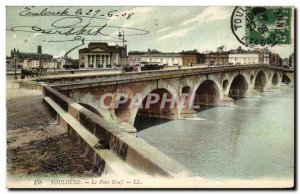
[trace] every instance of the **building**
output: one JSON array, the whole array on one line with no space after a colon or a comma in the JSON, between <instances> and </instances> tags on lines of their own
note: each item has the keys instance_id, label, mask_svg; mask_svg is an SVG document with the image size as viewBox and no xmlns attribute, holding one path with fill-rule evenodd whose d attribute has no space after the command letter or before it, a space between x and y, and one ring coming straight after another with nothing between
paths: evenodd
<instances>
[{"instance_id":1,"label":"building","mask_svg":"<svg viewBox=\"0 0 300 194\"><path fill-rule=\"evenodd\" d=\"M228 65L229 63L229 52L211 52L206 54L205 55L205 64L214 65Z\"/></svg>"},{"instance_id":2,"label":"building","mask_svg":"<svg viewBox=\"0 0 300 194\"><path fill-rule=\"evenodd\" d=\"M140 65L142 61L142 56L147 52L137 51L130 51L128 54L128 63L130 66L139 65Z\"/></svg>"},{"instance_id":3,"label":"building","mask_svg":"<svg viewBox=\"0 0 300 194\"><path fill-rule=\"evenodd\" d=\"M51 69L55 69L59 68L57 59L47 60L44 61L40 60L35 60L25 59L23 63L23 68L26 69L33 69L42 67L44 68Z\"/></svg>"},{"instance_id":4,"label":"building","mask_svg":"<svg viewBox=\"0 0 300 194\"><path fill-rule=\"evenodd\" d=\"M224 50L224 46L219 46L221 47L218 47L216 52L210 52L205 54L205 64L214 65L228 65L229 63L229 52L227 52Z\"/></svg>"},{"instance_id":5,"label":"building","mask_svg":"<svg viewBox=\"0 0 300 194\"><path fill-rule=\"evenodd\" d=\"M11 50L11 56L13 59L16 55L19 60L20 61L24 61L25 59L32 60L43 60L41 61L48 60L52 60L53 58L53 56L48 54L43 54L42 51L42 47L40 46L38 46L37 53L32 53L22 52L18 52L20 51L15 49Z\"/></svg>"},{"instance_id":6,"label":"building","mask_svg":"<svg viewBox=\"0 0 300 194\"><path fill-rule=\"evenodd\" d=\"M260 62L263 64L270 65L270 52L269 50L265 48L266 49L258 50L258 51L260 55Z\"/></svg>"},{"instance_id":7,"label":"building","mask_svg":"<svg viewBox=\"0 0 300 194\"><path fill-rule=\"evenodd\" d=\"M128 65L128 57L126 56L127 57L123 57L119 58L119 64L115 66L121 66Z\"/></svg>"},{"instance_id":8,"label":"building","mask_svg":"<svg viewBox=\"0 0 300 194\"><path fill-rule=\"evenodd\" d=\"M283 59L282 60L282 66L287 68L288 66L289 68L289 58L285 58Z\"/></svg>"},{"instance_id":9,"label":"building","mask_svg":"<svg viewBox=\"0 0 300 194\"><path fill-rule=\"evenodd\" d=\"M276 60L277 62L276 58L276 54L271 52L270 55L270 65L276 65Z\"/></svg>"},{"instance_id":10,"label":"building","mask_svg":"<svg viewBox=\"0 0 300 194\"><path fill-rule=\"evenodd\" d=\"M53 56L48 54L43 54L42 52L42 48L43 47L39 46L37 48L37 53L33 53L21 52L20 51L15 49L11 50L11 56L6 58L7 69L12 69L14 68L15 58L16 58L18 65L17 63L17 68L26 68L31 65L28 64L33 64L33 65L35 68L38 64L38 67L43 67L39 65L44 63L41 62L46 61L50 61L53 59ZM32 61L34 62L31 62Z\"/></svg>"},{"instance_id":11,"label":"building","mask_svg":"<svg viewBox=\"0 0 300 194\"><path fill-rule=\"evenodd\" d=\"M44 65L42 65L46 68L51 69L55 69L59 68L58 64L58 60L57 59L53 59L53 60L44 61Z\"/></svg>"},{"instance_id":12,"label":"building","mask_svg":"<svg viewBox=\"0 0 300 194\"><path fill-rule=\"evenodd\" d=\"M62 64L62 58L56 58L57 64L57 69L63 69Z\"/></svg>"},{"instance_id":13,"label":"building","mask_svg":"<svg viewBox=\"0 0 300 194\"><path fill-rule=\"evenodd\" d=\"M263 59L259 53L258 51L254 50L244 50L240 47L237 47L239 48L235 50L231 50L229 54L229 64L232 65L242 65L255 64L259 64Z\"/></svg>"},{"instance_id":14,"label":"building","mask_svg":"<svg viewBox=\"0 0 300 194\"><path fill-rule=\"evenodd\" d=\"M7 70L11 70L14 69L15 65L15 61L12 57L8 57L7 55L6 60L6 68ZM17 68L21 68L19 67L21 66L17 67Z\"/></svg>"},{"instance_id":15,"label":"building","mask_svg":"<svg viewBox=\"0 0 300 194\"><path fill-rule=\"evenodd\" d=\"M148 51L147 52L133 51L129 52L128 55L128 61L129 65L139 65L143 66L144 65L153 64L169 66L181 66L182 64L182 56L180 53L166 52L162 52L155 50L148 49Z\"/></svg>"},{"instance_id":16,"label":"building","mask_svg":"<svg viewBox=\"0 0 300 194\"><path fill-rule=\"evenodd\" d=\"M118 66L127 62L127 45L124 46L124 47L116 45L112 46L107 44L108 43L100 42L92 42L88 44L88 48L84 48L79 50L79 67L82 68L110 68Z\"/></svg>"},{"instance_id":17,"label":"building","mask_svg":"<svg viewBox=\"0 0 300 194\"><path fill-rule=\"evenodd\" d=\"M253 50L247 49L249 50L243 50L240 46L239 48L235 50L231 50L229 54L229 64L232 65L239 65L258 64L263 64L270 65L270 51L267 49L259 49Z\"/></svg>"},{"instance_id":18,"label":"building","mask_svg":"<svg viewBox=\"0 0 300 194\"><path fill-rule=\"evenodd\" d=\"M25 59L23 64L23 68L26 69L33 69L41 67L41 64L40 66L41 61L39 60L37 60Z\"/></svg>"},{"instance_id":19,"label":"building","mask_svg":"<svg viewBox=\"0 0 300 194\"><path fill-rule=\"evenodd\" d=\"M232 65L242 65L255 64L259 64L259 54L257 53L252 53L248 52L246 53L235 53L229 54L229 64Z\"/></svg>"},{"instance_id":20,"label":"building","mask_svg":"<svg viewBox=\"0 0 300 194\"><path fill-rule=\"evenodd\" d=\"M274 53L270 53L270 65L278 66L282 66L282 59L279 54Z\"/></svg>"},{"instance_id":21,"label":"building","mask_svg":"<svg viewBox=\"0 0 300 194\"><path fill-rule=\"evenodd\" d=\"M182 64L185 65L202 64L206 63L205 62L205 55L200 53L195 49L191 51L184 51L184 50L180 53L182 56Z\"/></svg>"},{"instance_id":22,"label":"building","mask_svg":"<svg viewBox=\"0 0 300 194\"><path fill-rule=\"evenodd\" d=\"M289 57L289 65L290 67L294 67L294 53L292 53Z\"/></svg>"}]
</instances>

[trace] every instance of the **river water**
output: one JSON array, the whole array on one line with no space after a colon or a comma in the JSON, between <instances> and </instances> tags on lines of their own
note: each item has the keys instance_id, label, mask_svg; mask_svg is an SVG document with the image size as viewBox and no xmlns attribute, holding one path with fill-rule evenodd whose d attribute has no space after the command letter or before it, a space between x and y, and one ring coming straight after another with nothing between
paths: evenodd
<instances>
[{"instance_id":1,"label":"river water","mask_svg":"<svg viewBox=\"0 0 300 194\"><path fill-rule=\"evenodd\" d=\"M216 107L203 110L197 113L197 117L202 120L176 120L170 121L145 118L138 120L135 126L139 129L144 129L138 132L137 136L144 139L150 144L157 148L186 167L199 176L211 179L227 179L231 178L246 179L258 179L262 178L283 179L289 179L293 178L294 166L294 87L290 85L286 85L271 91L262 93L259 97L245 98L234 101L235 107Z\"/></svg>"}]
</instances>

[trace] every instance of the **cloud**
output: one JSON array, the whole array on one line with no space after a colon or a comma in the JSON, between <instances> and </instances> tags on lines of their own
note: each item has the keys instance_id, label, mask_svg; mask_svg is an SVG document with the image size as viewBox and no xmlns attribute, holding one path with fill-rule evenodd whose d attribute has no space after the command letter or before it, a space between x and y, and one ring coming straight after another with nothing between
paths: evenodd
<instances>
[{"instance_id":1,"label":"cloud","mask_svg":"<svg viewBox=\"0 0 300 194\"><path fill-rule=\"evenodd\" d=\"M185 21L179 26L182 26L187 25L194 22L203 23L219 20L221 20L230 17L231 13L232 13L232 9L231 8L217 7L209 7L205 9L204 9L200 14L195 17Z\"/></svg>"},{"instance_id":2,"label":"cloud","mask_svg":"<svg viewBox=\"0 0 300 194\"><path fill-rule=\"evenodd\" d=\"M24 43L28 43L26 44L33 42L36 38L38 36L42 34L43 33L35 33L30 37L31 36L26 36L24 40ZM15 40L16 36L16 35L14 35L13 37Z\"/></svg>"},{"instance_id":3,"label":"cloud","mask_svg":"<svg viewBox=\"0 0 300 194\"><path fill-rule=\"evenodd\" d=\"M129 22L128 22L122 25L123 28L130 27L132 27L135 23L136 25L136 21L131 21Z\"/></svg>"},{"instance_id":4,"label":"cloud","mask_svg":"<svg viewBox=\"0 0 300 194\"><path fill-rule=\"evenodd\" d=\"M139 18L135 18L135 20L133 20L135 15L140 14L140 16L143 14L145 14L149 12L154 10L156 8L154 7L136 7L128 10L126 10L121 12L120 14L125 13L134 13L129 20L127 20L123 23L122 27L130 27L134 26L137 22L138 20L140 24L140 22L142 18L143 17Z\"/></svg>"},{"instance_id":5,"label":"cloud","mask_svg":"<svg viewBox=\"0 0 300 194\"><path fill-rule=\"evenodd\" d=\"M125 26L127 22L127 21L131 21L128 23L132 22L133 19L137 19L139 20L142 18L135 18L135 16L139 14L141 16L143 14L145 14L155 9L153 8L155 7L135 7L133 8L122 10L119 12L118 13L119 15L126 14L124 13L129 14L133 13L133 15L131 15L130 19L127 19L127 16L123 17L117 18L119 17L112 17L114 18L107 17L108 20L109 18L109 24L116 24L120 21L125 21L124 24ZM122 18L122 20L118 20L121 19Z\"/></svg>"},{"instance_id":6,"label":"cloud","mask_svg":"<svg viewBox=\"0 0 300 194\"><path fill-rule=\"evenodd\" d=\"M195 29L197 26L191 26L193 27L182 29L181 29L172 33L166 35L159 38L159 40L162 40L170 38L178 37L182 37L184 36L189 32Z\"/></svg>"},{"instance_id":7,"label":"cloud","mask_svg":"<svg viewBox=\"0 0 300 194\"><path fill-rule=\"evenodd\" d=\"M61 52L57 55L52 57L57 58L59 58L65 55L66 51L62 50L63 51L59 51Z\"/></svg>"},{"instance_id":8,"label":"cloud","mask_svg":"<svg viewBox=\"0 0 300 194\"><path fill-rule=\"evenodd\" d=\"M109 18L108 16L109 21L106 22L111 26L116 26L120 28L123 28L125 32L129 30L125 28L134 28L135 26L136 25L142 23L144 18L145 14L147 15L147 13L155 9L154 7L129 7L129 8L115 12L119 15L125 14L130 14L135 13L128 19L127 20L127 16L123 17L115 17ZM108 32L110 36L115 36L116 39L119 32L119 29L117 28L114 29L109 29L109 31ZM114 39L112 38L106 37L109 39Z\"/></svg>"},{"instance_id":9,"label":"cloud","mask_svg":"<svg viewBox=\"0 0 300 194\"><path fill-rule=\"evenodd\" d=\"M124 12L128 12L139 13L146 13L153 10L155 8L153 7L136 7L134 8L129 10L125 10Z\"/></svg>"},{"instance_id":10,"label":"cloud","mask_svg":"<svg viewBox=\"0 0 300 194\"><path fill-rule=\"evenodd\" d=\"M33 40L38 36L42 34L43 33L34 33L32 37L32 41Z\"/></svg>"},{"instance_id":11,"label":"cloud","mask_svg":"<svg viewBox=\"0 0 300 194\"><path fill-rule=\"evenodd\" d=\"M164 28L160 30L159 30L155 33L160 33L168 30L172 27L168 27Z\"/></svg>"}]
</instances>

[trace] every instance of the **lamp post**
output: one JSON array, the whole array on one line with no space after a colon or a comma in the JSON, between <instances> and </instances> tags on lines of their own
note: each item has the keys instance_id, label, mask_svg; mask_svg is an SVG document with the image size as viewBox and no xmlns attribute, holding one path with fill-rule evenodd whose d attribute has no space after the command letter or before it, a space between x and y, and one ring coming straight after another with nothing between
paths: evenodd
<instances>
[{"instance_id":1,"label":"lamp post","mask_svg":"<svg viewBox=\"0 0 300 194\"><path fill-rule=\"evenodd\" d=\"M15 66L14 79L16 80L17 79L17 75L16 71L18 59L18 55L15 54L14 57Z\"/></svg>"},{"instance_id":2,"label":"lamp post","mask_svg":"<svg viewBox=\"0 0 300 194\"><path fill-rule=\"evenodd\" d=\"M122 35L120 31L119 30L118 38L121 39L122 37L123 47L124 47L125 38L124 40L125 36L124 38L124 30L123 29L119 29L122 30Z\"/></svg>"},{"instance_id":3,"label":"lamp post","mask_svg":"<svg viewBox=\"0 0 300 194\"><path fill-rule=\"evenodd\" d=\"M123 60L122 61L123 64L125 62L123 61L127 54L124 52L126 52L125 49L125 39L124 30L122 29L118 29L121 30L122 30L122 35L120 31L119 30L118 38L122 40L123 45L121 46L123 46L122 49L121 56Z\"/></svg>"}]
</instances>

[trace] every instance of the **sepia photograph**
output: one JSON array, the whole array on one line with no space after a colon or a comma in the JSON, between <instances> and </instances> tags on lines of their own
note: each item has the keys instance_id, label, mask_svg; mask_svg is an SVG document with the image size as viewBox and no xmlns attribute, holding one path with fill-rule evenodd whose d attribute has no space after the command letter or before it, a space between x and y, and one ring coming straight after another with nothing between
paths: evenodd
<instances>
[{"instance_id":1,"label":"sepia photograph","mask_svg":"<svg viewBox=\"0 0 300 194\"><path fill-rule=\"evenodd\" d=\"M295 150L296 110L295 87L296 83L295 60L295 28L296 8L290 4L283 6L188 6L122 6L103 6L99 0L99 5L90 6L70 5L58 6L12 5L6 5L5 47L6 111L6 176L6 188L11 189L223 189L293 189L295 185Z\"/></svg>"}]
</instances>

